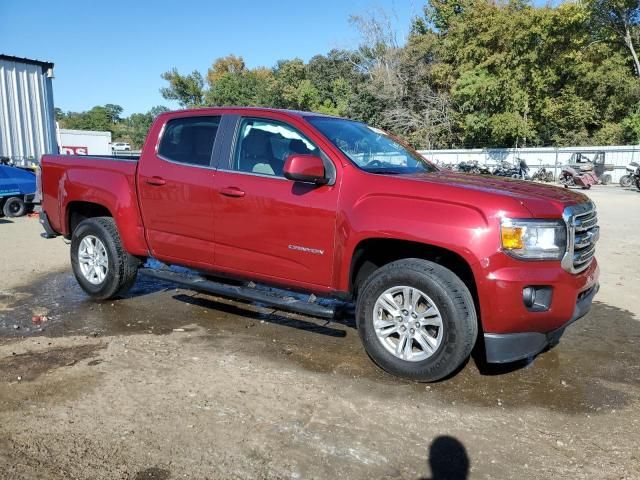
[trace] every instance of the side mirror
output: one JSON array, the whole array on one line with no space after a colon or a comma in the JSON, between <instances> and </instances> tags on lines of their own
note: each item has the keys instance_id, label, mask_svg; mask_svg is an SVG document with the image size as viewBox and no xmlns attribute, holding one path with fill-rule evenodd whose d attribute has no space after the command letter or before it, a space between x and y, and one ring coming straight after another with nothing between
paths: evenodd
<instances>
[{"instance_id":1,"label":"side mirror","mask_svg":"<svg viewBox=\"0 0 640 480\"><path fill-rule=\"evenodd\" d=\"M311 183L318 185L324 185L330 180L327 178L323 160L319 156L308 154L291 154L286 161L283 170L284 175L287 179L300 182Z\"/></svg>"}]
</instances>

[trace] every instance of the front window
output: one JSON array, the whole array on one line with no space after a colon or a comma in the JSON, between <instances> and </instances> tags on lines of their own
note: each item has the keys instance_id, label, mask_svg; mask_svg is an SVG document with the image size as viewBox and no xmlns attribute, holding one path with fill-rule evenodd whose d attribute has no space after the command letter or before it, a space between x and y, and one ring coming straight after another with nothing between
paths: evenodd
<instances>
[{"instance_id":1,"label":"front window","mask_svg":"<svg viewBox=\"0 0 640 480\"><path fill-rule=\"evenodd\" d=\"M283 167L288 157L293 154L308 154L319 155L319 149L305 137L291 126L274 120L255 118L244 118L240 127L235 156L232 168L237 171L265 175L283 177Z\"/></svg>"},{"instance_id":2,"label":"front window","mask_svg":"<svg viewBox=\"0 0 640 480\"><path fill-rule=\"evenodd\" d=\"M316 128L359 167L364 170L372 173L391 174L400 174L437 171L437 168L409 147L403 145L386 132L359 122L331 117L310 116L305 119Z\"/></svg>"}]
</instances>

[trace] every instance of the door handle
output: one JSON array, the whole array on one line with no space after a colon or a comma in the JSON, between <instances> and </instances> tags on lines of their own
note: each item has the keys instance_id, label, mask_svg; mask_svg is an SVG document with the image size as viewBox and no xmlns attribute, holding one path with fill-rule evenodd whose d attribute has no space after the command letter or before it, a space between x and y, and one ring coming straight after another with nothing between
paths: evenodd
<instances>
[{"instance_id":1,"label":"door handle","mask_svg":"<svg viewBox=\"0 0 640 480\"><path fill-rule=\"evenodd\" d=\"M166 184L166 181L162 178L157 176L153 176L146 179L146 183L150 185L157 186L161 186Z\"/></svg>"},{"instance_id":2,"label":"door handle","mask_svg":"<svg viewBox=\"0 0 640 480\"><path fill-rule=\"evenodd\" d=\"M244 191L236 187L228 187L220 189L220 193L223 195L231 197L244 197L245 193Z\"/></svg>"}]
</instances>

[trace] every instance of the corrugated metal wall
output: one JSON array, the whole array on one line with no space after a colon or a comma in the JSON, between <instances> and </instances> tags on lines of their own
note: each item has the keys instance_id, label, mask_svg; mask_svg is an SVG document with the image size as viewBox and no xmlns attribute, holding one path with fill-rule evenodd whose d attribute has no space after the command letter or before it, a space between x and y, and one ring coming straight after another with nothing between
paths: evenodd
<instances>
[{"instance_id":1,"label":"corrugated metal wall","mask_svg":"<svg viewBox=\"0 0 640 480\"><path fill-rule=\"evenodd\" d=\"M55 122L52 87L52 72L47 73L47 69L40 65L0 57L0 156L9 158L19 165L27 165L33 162L38 162L43 154L57 152L57 143L55 135Z\"/></svg>"}]
</instances>

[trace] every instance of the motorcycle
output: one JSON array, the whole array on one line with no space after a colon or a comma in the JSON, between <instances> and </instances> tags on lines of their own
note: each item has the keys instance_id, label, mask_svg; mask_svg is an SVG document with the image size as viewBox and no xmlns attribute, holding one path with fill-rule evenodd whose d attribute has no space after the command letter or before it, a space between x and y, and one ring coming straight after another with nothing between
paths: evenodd
<instances>
[{"instance_id":1,"label":"motorcycle","mask_svg":"<svg viewBox=\"0 0 640 480\"><path fill-rule=\"evenodd\" d=\"M479 174L490 174L491 172L486 166L478 164L478 161L471 161L467 162L462 162L457 165L456 170L462 172L466 173Z\"/></svg>"},{"instance_id":2,"label":"motorcycle","mask_svg":"<svg viewBox=\"0 0 640 480\"><path fill-rule=\"evenodd\" d=\"M634 175L636 171L640 166L637 162L632 162L625 167L627 173L621 177L619 182L621 186L626 188L632 186L634 182Z\"/></svg>"},{"instance_id":3,"label":"motorcycle","mask_svg":"<svg viewBox=\"0 0 640 480\"><path fill-rule=\"evenodd\" d=\"M553 182L554 180L554 176L553 172L549 171L544 167L538 169L534 175L532 176L532 180L546 182Z\"/></svg>"},{"instance_id":4,"label":"motorcycle","mask_svg":"<svg viewBox=\"0 0 640 480\"><path fill-rule=\"evenodd\" d=\"M610 184L612 179L611 175L605 172L614 171L614 165L605 163L605 152L597 152L579 152L573 153L567 165L563 167L562 171L559 178L559 183L563 184L566 188L573 186L577 186L588 190L593 185L599 184L606 185Z\"/></svg>"},{"instance_id":5,"label":"motorcycle","mask_svg":"<svg viewBox=\"0 0 640 480\"><path fill-rule=\"evenodd\" d=\"M592 185L598 184L599 180L593 169L593 164L585 164L577 166L578 170L572 166L564 166L560 174L559 181L565 188L574 187L580 187L583 189L590 189Z\"/></svg>"},{"instance_id":6,"label":"motorcycle","mask_svg":"<svg viewBox=\"0 0 640 480\"><path fill-rule=\"evenodd\" d=\"M633 181L635 184L638 190L640 190L640 165L638 165L633 175Z\"/></svg>"},{"instance_id":7,"label":"motorcycle","mask_svg":"<svg viewBox=\"0 0 640 480\"><path fill-rule=\"evenodd\" d=\"M525 160L521 159L517 159L519 160L518 166L511 165L508 161L504 161L496 167L492 173L493 175L512 178L516 179L527 180L531 179L528 174L529 170L530 170Z\"/></svg>"}]
</instances>

